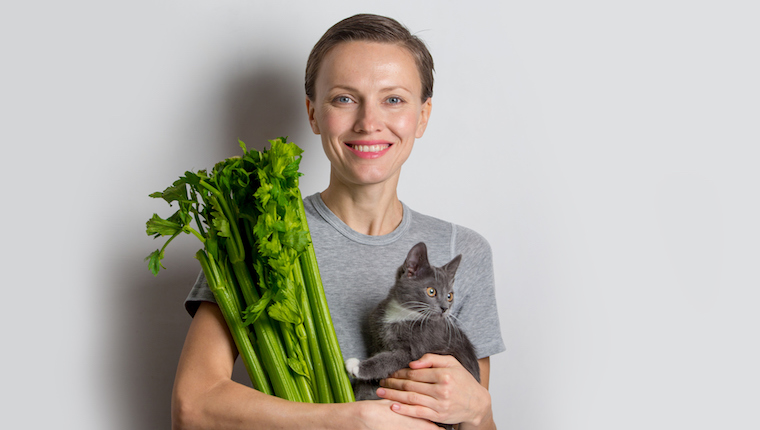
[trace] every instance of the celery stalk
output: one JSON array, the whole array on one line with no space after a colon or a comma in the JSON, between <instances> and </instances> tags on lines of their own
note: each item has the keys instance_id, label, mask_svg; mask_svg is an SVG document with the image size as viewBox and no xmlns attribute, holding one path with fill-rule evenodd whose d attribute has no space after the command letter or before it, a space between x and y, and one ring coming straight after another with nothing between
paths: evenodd
<instances>
[{"instance_id":1,"label":"celery stalk","mask_svg":"<svg viewBox=\"0 0 760 430\"><path fill-rule=\"evenodd\" d=\"M236 345L255 389L268 394L273 394L267 375L263 372L263 367L256 354L248 334L249 332L240 319L240 311L230 293L224 286L225 282L219 268L213 260L209 259L204 250L199 250L196 255L206 276L210 288L217 302Z\"/></svg>"},{"instance_id":2,"label":"celery stalk","mask_svg":"<svg viewBox=\"0 0 760 430\"><path fill-rule=\"evenodd\" d=\"M296 282L299 287L299 297L301 308L304 313L304 327L307 343L305 350L309 351L310 366L313 370L312 386L319 403L333 403L334 399L331 387L326 370L322 352L318 340L318 336L311 307L306 289L300 259L297 263L296 277L297 276Z\"/></svg>"},{"instance_id":3,"label":"celery stalk","mask_svg":"<svg viewBox=\"0 0 760 430\"><path fill-rule=\"evenodd\" d=\"M332 321L323 287L313 246L310 239L309 244L300 257L301 270L304 276L304 281L317 332L317 336L324 359L332 390L335 401L340 403L351 402L355 400L351 384L344 367L344 361ZM305 221L305 208L299 190L298 195L299 211Z\"/></svg>"},{"instance_id":4,"label":"celery stalk","mask_svg":"<svg viewBox=\"0 0 760 430\"><path fill-rule=\"evenodd\" d=\"M259 349L266 371L270 375L275 394L281 398L294 401L303 401L303 398L287 365L285 359L286 354L277 332L268 316L264 312L253 325L254 332L258 341ZM233 270L238 281L245 300L249 305L258 301L260 298L252 282L250 273L244 262L233 263Z\"/></svg>"}]
</instances>

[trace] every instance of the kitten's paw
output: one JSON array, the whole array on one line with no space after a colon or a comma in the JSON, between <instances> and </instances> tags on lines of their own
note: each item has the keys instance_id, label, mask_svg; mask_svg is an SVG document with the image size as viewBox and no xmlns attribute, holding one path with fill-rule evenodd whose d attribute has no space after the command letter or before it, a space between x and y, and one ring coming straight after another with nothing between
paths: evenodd
<instances>
[{"instance_id":1,"label":"kitten's paw","mask_svg":"<svg viewBox=\"0 0 760 430\"><path fill-rule=\"evenodd\" d=\"M345 366L346 364L346 369L351 376L358 377L360 360L356 358L351 358L347 360L346 359Z\"/></svg>"}]
</instances>

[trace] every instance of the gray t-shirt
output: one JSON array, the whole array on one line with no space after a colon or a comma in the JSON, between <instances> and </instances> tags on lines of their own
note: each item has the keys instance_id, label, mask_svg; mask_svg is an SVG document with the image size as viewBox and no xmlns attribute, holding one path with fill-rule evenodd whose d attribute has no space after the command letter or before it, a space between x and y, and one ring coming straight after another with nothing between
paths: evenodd
<instances>
[{"instance_id":1,"label":"gray t-shirt","mask_svg":"<svg viewBox=\"0 0 760 430\"><path fill-rule=\"evenodd\" d=\"M354 231L329 210L318 193L304 199L307 220L331 315L344 358L366 358L368 342L364 328L367 316L376 305L386 297L395 279L396 270L404 261L410 249L418 242L426 242L430 263L441 267L461 252L462 260L455 278L455 298L452 313L475 347L479 358L487 357L506 350L501 335L495 296L491 247L484 238L472 230L416 212L403 205L403 221L392 233L381 236L368 236ZM201 272L185 303L186 309L193 316L201 301L215 301Z\"/></svg>"}]
</instances>

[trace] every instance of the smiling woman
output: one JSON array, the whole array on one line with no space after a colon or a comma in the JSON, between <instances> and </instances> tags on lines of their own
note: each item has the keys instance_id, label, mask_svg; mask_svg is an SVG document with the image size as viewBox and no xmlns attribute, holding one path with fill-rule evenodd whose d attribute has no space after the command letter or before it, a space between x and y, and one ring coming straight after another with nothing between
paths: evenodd
<instances>
[{"instance_id":1,"label":"smiling woman","mask_svg":"<svg viewBox=\"0 0 760 430\"><path fill-rule=\"evenodd\" d=\"M357 15L342 21L330 28L315 46L307 64L305 83L308 118L313 132L319 135L332 171L327 189L304 199L305 211L330 311L344 357L367 358L369 344L363 329L371 310L388 295L398 267L414 243L426 242L432 264L441 265L461 253L463 258L453 285L458 297L450 310L477 350L480 383L454 357L427 354L409 363L409 367L386 378L377 393L382 399L340 404L301 404L269 396L233 382L230 377L236 356L233 340L202 276L193 288L185 305L194 317L179 364L173 397L173 420L176 428L267 428L436 429L436 423L460 424L461 429L494 429L488 382L491 355L504 350L496 307L491 249L487 241L472 230L415 212L398 199L397 190L401 170L410 155L416 139L424 135L432 109L432 58L423 43L395 20L374 15Z\"/></svg>"}]
</instances>

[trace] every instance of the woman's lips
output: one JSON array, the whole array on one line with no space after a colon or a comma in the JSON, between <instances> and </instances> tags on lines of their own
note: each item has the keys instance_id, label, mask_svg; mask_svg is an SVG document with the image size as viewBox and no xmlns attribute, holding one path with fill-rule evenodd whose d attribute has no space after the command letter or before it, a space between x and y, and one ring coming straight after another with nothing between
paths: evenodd
<instances>
[{"instance_id":1,"label":"woman's lips","mask_svg":"<svg viewBox=\"0 0 760 430\"><path fill-rule=\"evenodd\" d=\"M361 158L368 159L372 159L377 158L385 154L389 150L392 145L391 143L384 141L352 141L350 142L345 142L346 146L356 155Z\"/></svg>"}]
</instances>

